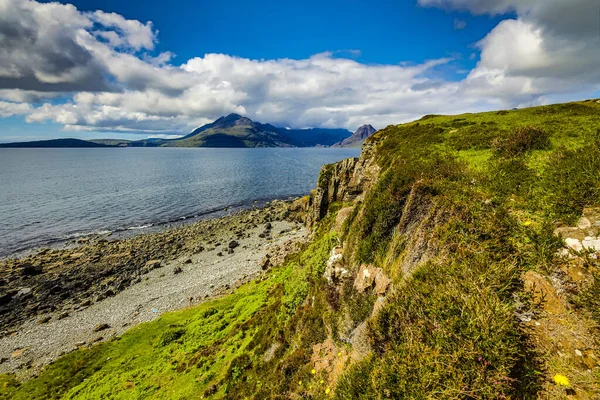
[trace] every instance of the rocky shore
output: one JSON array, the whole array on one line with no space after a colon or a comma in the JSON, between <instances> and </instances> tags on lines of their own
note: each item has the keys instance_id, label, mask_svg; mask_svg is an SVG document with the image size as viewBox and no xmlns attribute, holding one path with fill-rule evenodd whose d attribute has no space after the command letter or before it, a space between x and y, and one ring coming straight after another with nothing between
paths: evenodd
<instances>
[{"instance_id":1,"label":"rocky shore","mask_svg":"<svg viewBox=\"0 0 600 400\"><path fill-rule=\"evenodd\" d=\"M110 240L106 238L84 239L66 249L43 249L36 253L20 259L0 260L0 373L16 372L20 375L29 375L58 356L81 346L87 346L119 334L137 324L154 319L164 312L184 308L212 296L228 292L243 283L258 276L261 271L282 260L288 252L297 249L308 233L300 222L296 222L289 202L275 201L262 209L244 211L216 219L197 222L156 233L143 234L122 240Z\"/></svg>"}]
</instances>

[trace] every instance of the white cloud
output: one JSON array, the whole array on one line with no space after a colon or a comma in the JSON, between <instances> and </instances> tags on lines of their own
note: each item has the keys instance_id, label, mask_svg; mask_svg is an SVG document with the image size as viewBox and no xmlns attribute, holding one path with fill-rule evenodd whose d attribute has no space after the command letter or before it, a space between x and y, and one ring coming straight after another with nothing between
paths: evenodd
<instances>
[{"instance_id":1,"label":"white cloud","mask_svg":"<svg viewBox=\"0 0 600 400\"><path fill-rule=\"evenodd\" d=\"M151 50L154 49L154 44L156 40L157 32L153 30L152 22L148 22L144 24L136 20L128 20L116 13L107 13L99 10L90 15L91 20L100 24L107 28L114 28L118 32L110 31L100 31L98 34L108 40L114 47L125 46L136 51L143 49Z\"/></svg>"},{"instance_id":2,"label":"white cloud","mask_svg":"<svg viewBox=\"0 0 600 400\"><path fill-rule=\"evenodd\" d=\"M508 102L518 103L527 100L541 102L544 96L583 92L593 92L600 89L600 69L597 64L600 59L600 27L598 18L600 7L596 0L500 0L496 1L476 0L419 0L420 5L472 11L475 14L496 14L514 13L517 17L503 20L484 38L477 45L481 51L480 61L463 83L467 92L490 96L498 96Z\"/></svg>"},{"instance_id":3,"label":"white cloud","mask_svg":"<svg viewBox=\"0 0 600 400\"><path fill-rule=\"evenodd\" d=\"M23 103L16 103L10 102L0 101L0 117L8 117L16 115L26 114L31 112L32 108L29 104Z\"/></svg>"},{"instance_id":4,"label":"white cloud","mask_svg":"<svg viewBox=\"0 0 600 400\"><path fill-rule=\"evenodd\" d=\"M468 10L477 14L514 13L510 19L503 20L476 45L480 56L477 66L460 83L433 78L436 68L451 63L454 59L444 58L416 64L378 65L360 63L350 58L360 55L358 51L348 50L323 53L304 59L255 60L222 54L208 54L190 59L179 66L171 65L173 54L167 51L153 56L158 34L151 22L128 20L117 14L100 11L85 13L68 4L49 3L41 4L31 0L0 0L0 99L4 99L0 116L23 114L29 123L52 121L76 131L136 132L157 137L185 133L222 115L235 112L259 121L294 127L345 127L352 130L365 123L384 126L409 120L431 113L455 113L538 103L600 88L600 69L595 68L600 57L597 32L589 26L591 18L557 0L536 1L420 0L421 5ZM580 6L591 6L592 0L573 0ZM464 28L463 21L455 20L456 29ZM62 96L61 103L47 101ZM36 107L27 103L44 102Z\"/></svg>"}]
</instances>

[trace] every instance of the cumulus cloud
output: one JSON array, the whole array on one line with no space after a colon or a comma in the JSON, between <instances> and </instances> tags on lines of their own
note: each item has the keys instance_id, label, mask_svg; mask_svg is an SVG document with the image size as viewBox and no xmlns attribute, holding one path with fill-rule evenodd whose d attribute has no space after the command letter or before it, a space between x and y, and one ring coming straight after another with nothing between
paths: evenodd
<instances>
[{"instance_id":1,"label":"cumulus cloud","mask_svg":"<svg viewBox=\"0 0 600 400\"><path fill-rule=\"evenodd\" d=\"M436 68L452 63L453 59L445 58L414 64L382 65L364 64L351 59L361 54L354 50L326 52L304 59L255 60L222 54L208 54L190 59L178 66L172 64L173 54L167 51L154 55L158 32L151 23L129 20L118 14L101 11L83 13L70 4L38 3L32 0L0 0L0 100L0 116L25 115L28 123L56 122L73 131L139 132L158 137L181 134L231 112L242 114L259 121L294 127L344 127L353 129L367 122L379 126L406 121L430 113L458 113L542 102L553 96L588 90L600 81L599 70L595 65L600 58L597 32L588 13L577 10L578 6L591 6L592 1L576 0L568 7L560 0L535 1L531 0L419 0L420 5L466 10L476 14L512 14L475 45L480 54L477 66L460 83L437 78ZM457 19L455 29L465 28Z\"/></svg>"},{"instance_id":2,"label":"cumulus cloud","mask_svg":"<svg viewBox=\"0 0 600 400\"><path fill-rule=\"evenodd\" d=\"M107 86L104 79L102 67L80 42L81 36L93 24L72 5L63 5L55 3L42 4L26 0L0 0L0 89L18 89L36 91L106 90Z\"/></svg>"},{"instance_id":3,"label":"cumulus cloud","mask_svg":"<svg viewBox=\"0 0 600 400\"><path fill-rule=\"evenodd\" d=\"M31 112L32 108L29 104L25 103L16 103L10 102L0 101L0 117L8 117L16 115L25 114Z\"/></svg>"},{"instance_id":4,"label":"cumulus cloud","mask_svg":"<svg viewBox=\"0 0 600 400\"><path fill-rule=\"evenodd\" d=\"M495 1L477 0L418 0L421 5L470 11L475 14L487 14L494 15L512 13L511 17L500 22L487 36L476 44L481 52L480 61L464 82L464 88L481 95L499 96L508 101L531 101L552 93L582 92L600 90L600 69L597 64L600 59L600 35L599 6L597 0L499 0Z\"/></svg>"}]
</instances>

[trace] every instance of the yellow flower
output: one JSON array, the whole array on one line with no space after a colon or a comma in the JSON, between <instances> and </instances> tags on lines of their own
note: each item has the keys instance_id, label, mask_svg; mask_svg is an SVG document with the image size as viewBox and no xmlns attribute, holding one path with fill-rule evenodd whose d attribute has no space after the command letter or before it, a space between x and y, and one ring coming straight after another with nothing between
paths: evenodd
<instances>
[{"instance_id":1,"label":"yellow flower","mask_svg":"<svg viewBox=\"0 0 600 400\"><path fill-rule=\"evenodd\" d=\"M337 356L340 357L342 354L342 352L338 352Z\"/></svg>"},{"instance_id":2,"label":"yellow flower","mask_svg":"<svg viewBox=\"0 0 600 400\"><path fill-rule=\"evenodd\" d=\"M329 394L330 392L330 388L328 387L327 389L326 387L325 394Z\"/></svg>"},{"instance_id":3,"label":"yellow flower","mask_svg":"<svg viewBox=\"0 0 600 400\"><path fill-rule=\"evenodd\" d=\"M525 226L530 226L532 223L532 221L526 221L522 224Z\"/></svg>"},{"instance_id":4,"label":"yellow flower","mask_svg":"<svg viewBox=\"0 0 600 400\"><path fill-rule=\"evenodd\" d=\"M299 384L300 385L302 385L302 381L300 379Z\"/></svg>"},{"instance_id":5,"label":"yellow flower","mask_svg":"<svg viewBox=\"0 0 600 400\"><path fill-rule=\"evenodd\" d=\"M314 374L312 375L316 374L316 370L314 369L312 369L311 372L311 374Z\"/></svg>"},{"instance_id":6,"label":"yellow flower","mask_svg":"<svg viewBox=\"0 0 600 400\"><path fill-rule=\"evenodd\" d=\"M555 383L562 386L569 387L571 386L570 383L569 379L565 376L561 374L556 374L553 379L554 379Z\"/></svg>"},{"instance_id":7,"label":"yellow flower","mask_svg":"<svg viewBox=\"0 0 600 400\"><path fill-rule=\"evenodd\" d=\"M319 383L322 384L324 383L324 381L322 378Z\"/></svg>"}]
</instances>

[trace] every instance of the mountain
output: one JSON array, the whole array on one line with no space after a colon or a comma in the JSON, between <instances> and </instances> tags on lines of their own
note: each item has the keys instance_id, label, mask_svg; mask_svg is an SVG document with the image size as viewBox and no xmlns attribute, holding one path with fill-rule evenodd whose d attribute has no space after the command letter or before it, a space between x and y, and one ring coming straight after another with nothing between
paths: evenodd
<instances>
[{"instance_id":1,"label":"mountain","mask_svg":"<svg viewBox=\"0 0 600 400\"><path fill-rule=\"evenodd\" d=\"M345 129L329 129L321 128L299 129L291 129L276 127L270 124L262 124L237 114L222 117L211 123L198 128L186 136L176 139L159 139L155 138L133 141L117 139L95 139L91 140L69 139L58 139L39 141L0 144L0 147L22 148L43 147L72 147L76 148L87 147L211 147L224 148L287 147L300 147L331 146L351 136L351 132Z\"/></svg>"},{"instance_id":2,"label":"mountain","mask_svg":"<svg viewBox=\"0 0 600 400\"><path fill-rule=\"evenodd\" d=\"M188 135L182 138L164 142L162 146L187 147L302 147L329 146L350 136L351 132L344 129L326 129L322 128L300 129L291 129L276 127L270 124L262 124L237 114L232 114L222 117L211 123L198 128Z\"/></svg>"},{"instance_id":3,"label":"mountain","mask_svg":"<svg viewBox=\"0 0 600 400\"><path fill-rule=\"evenodd\" d=\"M353 134L349 137L333 145L332 147L361 147L365 140L376 132L376 129L369 124L362 126Z\"/></svg>"},{"instance_id":4,"label":"mountain","mask_svg":"<svg viewBox=\"0 0 600 400\"><path fill-rule=\"evenodd\" d=\"M113 147L112 145L71 138L67 138L63 139L57 139L37 141L8 143L1 143L0 148L98 148Z\"/></svg>"},{"instance_id":5,"label":"mountain","mask_svg":"<svg viewBox=\"0 0 600 400\"><path fill-rule=\"evenodd\" d=\"M218 119L212 123L202 126L183 138L166 141L162 146L177 147L233 147L237 148L242 147L294 147L292 140L288 137L280 133L277 128L271 126L258 123L237 114L232 114Z\"/></svg>"}]
</instances>

